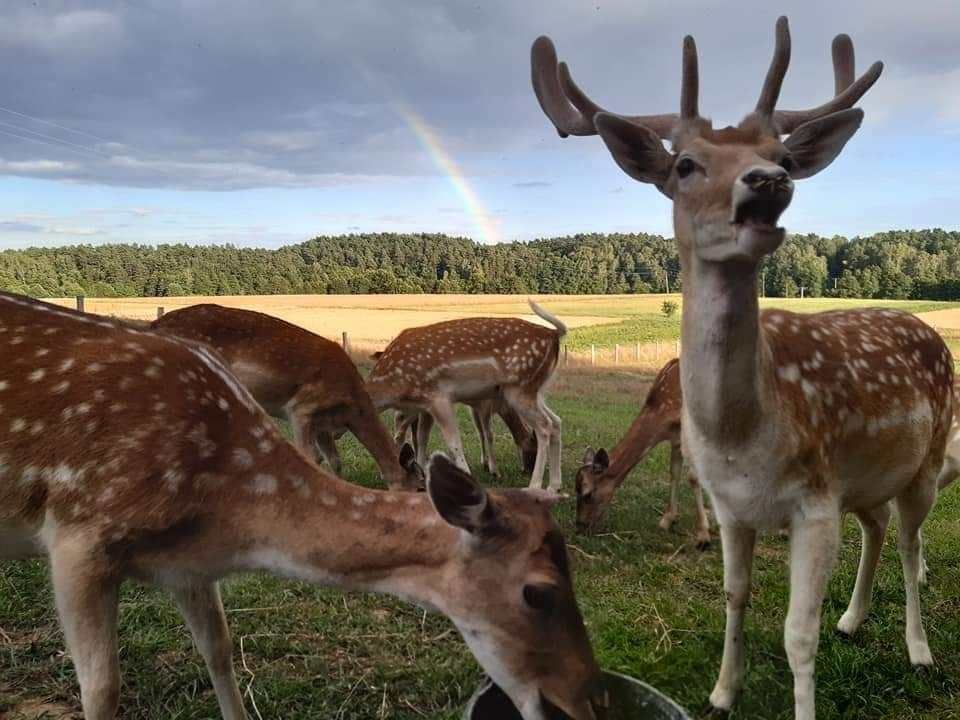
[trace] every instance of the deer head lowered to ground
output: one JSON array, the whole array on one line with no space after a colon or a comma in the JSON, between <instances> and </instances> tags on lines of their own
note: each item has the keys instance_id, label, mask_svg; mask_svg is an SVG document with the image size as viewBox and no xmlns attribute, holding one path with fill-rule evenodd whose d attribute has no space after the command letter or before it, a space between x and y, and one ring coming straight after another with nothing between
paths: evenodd
<instances>
[{"instance_id":1,"label":"deer head lowered to ground","mask_svg":"<svg viewBox=\"0 0 960 720\"><path fill-rule=\"evenodd\" d=\"M669 442L671 451L670 460L671 486L669 504L659 523L660 529L669 530L678 519L679 490L683 463L681 448L681 421L682 399L678 359L671 359L656 375L641 410L624 436L609 453L603 448L596 451L588 447L575 481L577 506L576 516L578 530L585 532L594 528L604 515L615 493L630 472L652 448L663 442ZM695 541L700 550L710 545L709 523L699 483L691 471L689 481L694 491L697 513Z\"/></svg>"},{"instance_id":2,"label":"deer head lowered to ground","mask_svg":"<svg viewBox=\"0 0 960 720\"><path fill-rule=\"evenodd\" d=\"M863 528L862 560L851 602L838 627L845 633L854 633L865 617L889 512L887 501L895 498L900 518L900 547L906 594L906 640L912 664L929 666L933 661L921 622L918 589L920 528L934 501L952 413L953 361L942 339L919 319L905 313L878 309L803 315L782 311L759 312L756 285L759 262L781 245L785 233L776 223L792 199L794 180L811 176L829 166L862 123L863 112L852 107L881 74L879 62L854 82L853 44L843 34L834 41L835 97L819 107L802 111L775 110L789 58L790 38L786 18L777 21L775 53L755 108L738 126L716 130L699 114L697 53L693 38L684 39L680 113L631 117L603 111L578 88L547 38L537 39L532 50L533 84L541 106L562 136L599 134L619 166L635 179L652 184L673 200L673 218L683 277L681 382L683 396L682 427L684 454L711 497L721 532L727 605L727 626L720 674L710 699L715 709L729 710L742 683L744 664L742 622L749 594L753 549L758 529L791 527L791 593L785 628L785 647L794 678L795 715L800 720L815 718L814 667L822 602L837 552L841 512L854 512Z\"/></svg>"},{"instance_id":3,"label":"deer head lowered to ground","mask_svg":"<svg viewBox=\"0 0 960 720\"><path fill-rule=\"evenodd\" d=\"M499 415L508 429L517 449L522 470L527 475L531 475L535 465L537 450L536 435L526 425L520 417L501 397L465 402L471 408L471 415L481 441L481 463L484 469L494 477L501 476L496 463L494 449L493 415ZM398 445L406 441L408 433L413 437L415 451L419 446L419 437L421 433L429 438L429 430L419 431L420 424L426 422L432 429L433 419L428 413L408 414L398 410L395 417L395 440ZM383 353L375 353L376 360Z\"/></svg>"},{"instance_id":4,"label":"deer head lowered to ground","mask_svg":"<svg viewBox=\"0 0 960 720\"><path fill-rule=\"evenodd\" d=\"M207 664L224 719L242 720L246 717L231 663L231 644L216 580L234 572L262 571L318 583L393 594L441 611L451 618L482 666L520 708L525 720L547 720L555 706L577 720L595 720L606 700L574 595L562 535L549 510L555 497L524 490L487 491L442 456L431 461L427 494L375 491L352 485L323 471L286 440L270 418L207 346L0 292L0 559L47 555L59 614L79 681L86 720L110 720L116 713L120 688L117 636L118 590L125 577L161 586L171 592Z\"/></svg>"},{"instance_id":5,"label":"deer head lowered to ground","mask_svg":"<svg viewBox=\"0 0 960 720\"><path fill-rule=\"evenodd\" d=\"M537 436L537 453L530 481L530 487L541 487L545 468L549 465L549 489L559 491L561 484L561 419L546 406L543 394L558 364L560 339L567 333L566 325L531 300L532 310L554 327L549 328L517 318L499 317L464 318L404 330L383 351L367 378L367 388L377 409L394 408L410 415L426 414L436 421L458 467L468 469L454 409L454 403L498 399L506 403ZM425 456L431 423L421 422L418 428L418 461Z\"/></svg>"},{"instance_id":6,"label":"deer head lowered to ground","mask_svg":"<svg viewBox=\"0 0 960 720\"><path fill-rule=\"evenodd\" d=\"M326 460L337 476L343 472L334 437L348 429L365 446L379 466L384 479L391 489L414 490L423 486L423 473L410 446L398 450L373 406L363 380L354 363L340 345L288 322L263 313L211 304L199 304L168 313L152 323L152 329L210 345L220 353L232 372L270 414L288 419L297 446L309 456Z\"/></svg>"}]
</instances>

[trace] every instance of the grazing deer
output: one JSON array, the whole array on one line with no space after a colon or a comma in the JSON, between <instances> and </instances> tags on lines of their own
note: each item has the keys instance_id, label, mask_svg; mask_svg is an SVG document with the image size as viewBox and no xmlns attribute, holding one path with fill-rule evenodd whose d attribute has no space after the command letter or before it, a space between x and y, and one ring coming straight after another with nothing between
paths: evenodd
<instances>
[{"instance_id":1,"label":"grazing deer","mask_svg":"<svg viewBox=\"0 0 960 720\"><path fill-rule=\"evenodd\" d=\"M536 436L526 425L517 413L499 397L494 399L487 398L479 401L470 401L465 403L470 407L473 421L481 441L481 465L492 477L500 477L494 454L493 414L499 415L508 429L517 448L522 469L525 474L530 475L534 468L537 450ZM395 421L395 441L399 444L405 442L409 432L413 440L415 449L418 448L418 430L420 422L427 422L431 426L423 432L428 438L433 424L433 417L423 412L418 415L406 414L398 410Z\"/></svg>"},{"instance_id":2,"label":"grazing deer","mask_svg":"<svg viewBox=\"0 0 960 720\"><path fill-rule=\"evenodd\" d=\"M933 504L952 415L953 362L944 341L922 321L906 313L877 309L806 314L758 310L757 275L759 263L781 245L785 231L775 225L793 196L794 180L811 176L828 167L862 123L863 111L851 108L881 75L879 62L854 82L853 43L843 34L834 41L835 97L820 107L802 111L774 110L789 60L790 40L786 17L777 21L774 57L754 111L737 126L716 130L699 115L697 53L692 37L684 39L680 114L630 117L603 111L575 85L565 64L558 65L553 43L542 36L532 49L533 85L541 106L562 136L599 134L619 166L634 179L653 184L673 201L674 230L683 274L682 354L681 363L683 452L708 492L721 530L727 603L725 647L719 677L709 701L718 712L729 710L742 684L744 665L743 620L749 594L752 559L757 530L790 526L791 545L789 606L785 626L785 648L794 679L795 716L800 720L815 718L814 668L823 598L837 552L841 512L854 512L863 527L863 551L854 594L838 628L852 634L865 618L892 498L900 516L900 547L906 594L906 640L911 663L925 667L934 663L921 622L918 588L921 525Z\"/></svg>"},{"instance_id":3,"label":"grazing deer","mask_svg":"<svg viewBox=\"0 0 960 720\"><path fill-rule=\"evenodd\" d=\"M508 693L526 720L545 720L554 706L576 720L595 720L606 700L574 595L563 538L549 510L555 498L542 491L487 491L441 455L431 461L426 495L362 489L326 473L293 446L212 351L204 345L13 295L0 294L0 558L48 555L56 603L80 685L85 719L109 720L115 716L120 688L117 643L118 590L124 577L157 585L171 592L208 667L224 719L241 720L246 717L231 662L231 642L216 581L231 573L258 571L351 589L391 593L449 615L486 672Z\"/></svg>"},{"instance_id":4,"label":"grazing deer","mask_svg":"<svg viewBox=\"0 0 960 720\"><path fill-rule=\"evenodd\" d=\"M557 492L561 487L561 419L545 405L543 393L557 366L560 340L566 333L566 325L531 300L530 305L536 314L554 327L549 328L517 318L464 318L404 330L385 349L367 378L367 387L377 409L394 408L408 415L426 413L436 421L457 465L468 471L453 404L500 397L535 432L537 452L529 487L541 487L545 467L549 465L549 489ZM418 461L425 457L431 424L421 421L418 428Z\"/></svg>"},{"instance_id":5,"label":"grazing deer","mask_svg":"<svg viewBox=\"0 0 960 720\"><path fill-rule=\"evenodd\" d=\"M624 436L609 453L603 447L597 451L588 448L576 476L577 527L580 532L588 532L601 520L615 493L630 472L652 448L663 442L669 442L671 451L670 460L671 489L668 507L660 519L659 528L669 530L679 518L678 506L683 460L681 449L681 416L682 400L678 359L672 359L657 373L641 410ZM699 482L691 471L688 477L695 496L697 515L695 539L698 548L704 549L710 545L709 523Z\"/></svg>"},{"instance_id":6,"label":"grazing deer","mask_svg":"<svg viewBox=\"0 0 960 720\"><path fill-rule=\"evenodd\" d=\"M423 486L423 472L410 445L398 450L370 400L362 377L353 362L340 345L292 324L266 314L212 304L199 304L168 313L151 323L153 330L204 343L218 351L234 374L269 414L288 419L297 446L311 457L326 460L335 474L340 475L342 468L334 437L345 429L354 434L376 461L390 489L414 490Z\"/></svg>"}]
</instances>

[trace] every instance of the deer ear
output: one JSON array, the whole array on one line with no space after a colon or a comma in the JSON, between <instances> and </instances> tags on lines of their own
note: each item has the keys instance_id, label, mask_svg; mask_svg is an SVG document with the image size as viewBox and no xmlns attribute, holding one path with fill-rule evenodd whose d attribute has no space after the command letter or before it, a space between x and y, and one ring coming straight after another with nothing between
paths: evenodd
<instances>
[{"instance_id":1,"label":"deer ear","mask_svg":"<svg viewBox=\"0 0 960 720\"><path fill-rule=\"evenodd\" d=\"M470 475L459 468L446 456L438 452L431 457L427 472L427 492L438 514L449 524L475 534L490 526L494 521L495 515L487 493Z\"/></svg>"},{"instance_id":2,"label":"deer ear","mask_svg":"<svg viewBox=\"0 0 960 720\"><path fill-rule=\"evenodd\" d=\"M630 176L639 181L653 184L662 192L669 197L670 193L666 187L673 167L673 156L665 149L661 140L657 134L645 126L639 125L614 114L600 112L594 117L594 125L619 167Z\"/></svg>"},{"instance_id":3,"label":"deer ear","mask_svg":"<svg viewBox=\"0 0 960 720\"><path fill-rule=\"evenodd\" d=\"M607 469L609 466L610 461L608 453L605 449L602 448L596 452L593 462L593 467L595 471L600 472Z\"/></svg>"},{"instance_id":4,"label":"deer ear","mask_svg":"<svg viewBox=\"0 0 960 720\"><path fill-rule=\"evenodd\" d=\"M783 143L790 152L795 165L790 172L791 178L800 179L812 176L824 169L837 157L846 144L859 128L863 119L863 112L859 107L836 112L803 124L796 129Z\"/></svg>"},{"instance_id":5,"label":"deer ear","mask_svg":"<svg viewBox=\"0 0 960 720\"><path fill-rule=\"evenodd\" d=\"M592 447L588 446L585 451L582 461L582 465L592 465L594 461L595 457L595 452Z\"/></svg>"}]
</instances>

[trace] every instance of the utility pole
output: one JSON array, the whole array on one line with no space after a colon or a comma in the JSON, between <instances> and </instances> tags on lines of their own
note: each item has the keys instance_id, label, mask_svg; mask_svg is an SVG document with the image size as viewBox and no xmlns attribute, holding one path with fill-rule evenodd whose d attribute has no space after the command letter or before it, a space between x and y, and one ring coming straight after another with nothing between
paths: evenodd
<instances>
[{"instance_id":1,"label":"utility pole","mask_svg":"<svg viewBox=\"0 0 960 720\"><path fill-rule=\"evenodd\" d=\"M833 279L833 289L836 290L837 288L838 279L839 278L835 277Z\"/></svg>"},{"instance_id":2,"label":"utility pole","mask_svg":"<svg viewBox=\"0 0 960 720\"><path fill-rule=\"evenodd\" d=\"M765 298L765 282L766 270L763 270L761 276L761 298Z\"/></svg>"},{"instance_id":3,"label":"utility pole","mask_svg":"<svg viewBox=\"0 0 960 720\"><path fill-rule=\"evenodd\" d=\"M669 278L668 273L666 267L664 267L664 278L665 282L666 292L668 294L670 293Z\"/></svg>"},{"instance_id":4,"label":"utility pole","mask_svg":"<svg viewBox=\"0 0 960 720\"><path fill-rule=\"evenodd\" d=\"M804 297L805 288L806 287L802 286L800 288L800 298L803 299Z\"/></svg>"}]
</instances>

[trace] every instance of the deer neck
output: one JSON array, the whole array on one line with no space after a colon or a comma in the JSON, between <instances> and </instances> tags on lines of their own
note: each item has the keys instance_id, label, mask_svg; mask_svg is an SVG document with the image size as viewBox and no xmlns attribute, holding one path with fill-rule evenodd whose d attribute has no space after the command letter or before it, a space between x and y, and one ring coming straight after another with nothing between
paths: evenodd
<instances>
[{"instance_id":1,"label":"deer neck","mask_svg":"<svg viewBox=\"0 0 960 720\"><path fill-rule=\"evenodd\" d=\"M624 436L610 451L610 464L605 474L609 478L618 486L652 448L670 438L670 419L660 412L645 408L634 421Z\"/></svg>"},{"instance_id":2,"label":"deer neck","mask_svg":"<svg viewBox=\"0 0 960 720\"><path fill-rule=\"evenodd\" d=\"M691 253L682 251L683 291L683 307L681 328L682 348L680 363L684 413L684 422L692 422L699 436L715 441L736 443L750 437L757 427L766 421L775 406L772 397L772 361L760 324L756 286L757 270L755 265L744 263L711 263L700 260Z\"/></svg>"},{"instance_id":3,"label":"deer neck","mask_svg":"<svg viewBox=\"0 0 960 720\"><path fill-rule=\"evenodd\" d=\"M387 593L436 609L445 610L445 577L462 538L460 532L441 521L425 494L376 491L352 485L313 470L319 479L311 485L310 497L276 498L274 502L265 502L262 496L244 514L232 509L232 517L246 517L241 533L251 538L249 549L243 555L240 570L263 571L306 581L358 590Z\"/></svg>"}]
</instances>

